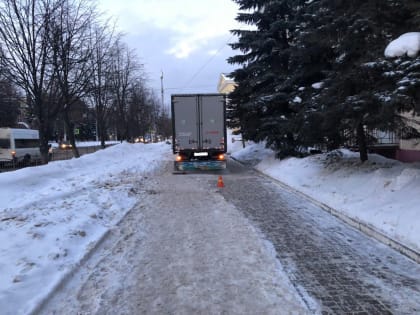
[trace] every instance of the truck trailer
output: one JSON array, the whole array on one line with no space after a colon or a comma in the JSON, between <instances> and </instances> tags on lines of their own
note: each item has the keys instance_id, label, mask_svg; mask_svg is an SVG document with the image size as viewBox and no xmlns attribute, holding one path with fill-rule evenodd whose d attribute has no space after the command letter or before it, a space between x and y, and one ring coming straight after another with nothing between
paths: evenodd
<instances>
[{"instance_id":1,"label":"truck trailer","mask_svg":"<svg viewBox=\"0 0 420 315\"><path fill-rule=\"evenodd\" d=\"M176 94L171 96L171 105L173 136L172 142L173 148L173 153L176 154L174 165L175 170L180 171L201 169L202 170L218 170L226 168L226 158L225 154L227 150L226 143L227 136L226 125L226 96L222 94Z\"/></svg>"}]
</instances>

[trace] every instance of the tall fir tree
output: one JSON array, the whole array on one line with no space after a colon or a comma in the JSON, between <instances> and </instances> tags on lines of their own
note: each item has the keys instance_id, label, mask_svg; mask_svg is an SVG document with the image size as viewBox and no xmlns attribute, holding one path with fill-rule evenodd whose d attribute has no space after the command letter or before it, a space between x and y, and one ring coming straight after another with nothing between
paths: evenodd
<instances>
[{"instance_id":1,"label":"tall fir tree","mask_svg":"<svg viewBox=\"0 0 420 315\"><path fill-rule=\"evenodd\" d=\"M411 78L411 84L403 94L401 86L408 80L392 78L389 74L396 63L382 58L385 45L396 35L409 31L419 23L419 2L415 0L343 0L331 1L327 0L309 1L300 0L254 1L235 0L246 13L239 13L236 20L255 27L250 30L233 30L240 40L231 47L240 51L240 55L229 58L229 62L243 66L230 74L239 86L230 96L232 100L230 106L231 126L240 128L245 138L257 141L265 140L282 156L300 153L300 146L321 146L332 150L355 138L362 162L367 159L368 145L372 139L365 132L370 129L395 130L401 126L402 122L398 112L406 107L408 100L415 103L418 98L413 78L417 75L415 64L399 63L398 67L405 67L404 73ZM396 89L395 84L401 85Z\"/></svg>"},{"instance_id":2,"label":"tall fir tree","mask_svg":"<svg viewBox=\"0 0 420 315\"><path fill-rule=\"evenodd\" d=\"M360 153L360 158L363 162L368 159L368 145L373 139L368 137L367 130L377 129L392 131L398 128L402 124L401 117L397 114L401 109L401 103L390 97L391 83L386 74L391 65L383 57L384 48L392 35L403 31L410 27L410 21L415 11L410 10L407 4L415 1L383 0L329 1L325 0L315 1L312 8L321 13L317 22L324 25L314 29L314 37L318 37L322 41L326 41L332 49L327 52L331 56L329 66L324 69L325 77L323 81L324 87L317 98L316 111L317 117L322 117L320 125L321 133L327 141L334 137L340 145L354 139ZM334 135L334 129L340 133Z\"/></svg>"},{"instance_id":3,"label":"tall fir tree","mask_svg":"<svg viewBox=\"0 0 420 315\"><path fill-rule=\"evenodd\" d=\"M296 110L291 106L289 99L290 87L287 82L292 69L289 69L290 49L293 40L292 36L294 8L290 5L292 1L252 1L236 0L242 10L247 10L247 13L240 13L237 18L238 21L254 27L248 30L234 30L233 33L239 37L238 42L231 45L233 49L239 50L241 54L228 59L229 63L242 65L242 67L232 72L231 76L237 84L237 88L230 95L230 108L231 127L240 128L244 138L256 141L267 141L267 145L276 149L282 156L296 153L296 143L293 130L293 118L296 114Z\"/></svg>"}]
</instances>

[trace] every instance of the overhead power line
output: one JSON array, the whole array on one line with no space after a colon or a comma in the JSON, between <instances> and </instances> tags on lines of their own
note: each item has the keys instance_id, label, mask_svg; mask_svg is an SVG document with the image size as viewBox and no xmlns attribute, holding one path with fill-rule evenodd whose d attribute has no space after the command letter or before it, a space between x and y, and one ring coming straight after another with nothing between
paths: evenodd
<instances>
[{"instance_id":1,"label":"overhead power line","mask_svg":"<svg viewBox=\"0 0 420 315\"><path fill-rule=\"evenodd\" d=\"M231 37L217 50L215 54L210 57L193 75L187 83L186 83L184 88L188 88L189 85L201 72L219 53L220 51L228 45L231 40L235 35L231 35Z\"/></svg>"}]
</instances>

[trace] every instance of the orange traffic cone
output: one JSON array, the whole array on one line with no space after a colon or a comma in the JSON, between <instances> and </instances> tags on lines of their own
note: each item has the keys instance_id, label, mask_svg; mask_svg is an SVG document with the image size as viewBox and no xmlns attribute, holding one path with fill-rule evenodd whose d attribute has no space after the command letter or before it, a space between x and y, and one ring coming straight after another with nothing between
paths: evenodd
<instances>
[{"instance_id":1,"label":"orange traffic cone","mask_svg":"<svg viewBox=\"0 0 420 315\"><path fill-rule=\"evenodd\" d=\"M217 187L222 188L224 187L224 185L223 181L222 176L219 176L217 184Z\"/></svg>"}]
</instances>

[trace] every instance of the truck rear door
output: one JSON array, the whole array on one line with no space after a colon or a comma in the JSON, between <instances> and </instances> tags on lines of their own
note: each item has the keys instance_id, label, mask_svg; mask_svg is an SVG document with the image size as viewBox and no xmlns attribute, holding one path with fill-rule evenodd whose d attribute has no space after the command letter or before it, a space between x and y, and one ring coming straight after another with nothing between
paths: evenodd
<instances>
[{"instance_id":1,"label":"truck rear door","mask_svg":"<svg viewBox=\"0 0 420 315\"><path fill-rule=\"evenodd\" d=\"M176 141L176 146L181 150L189 149L193 150L198 149L199 145L199 124L198 126L199 115L197 98L190 96L173 96L172 99L173 113L174 117L173 118Z\"/></svg>"},{"instance_id":2,"label":"truck rear door","mask_svg":"<svg viewBox=\"0 0 420 315\"><path fill-rule=\"evenodd\" d=\"M205 150L208 149L224 150L224 138L225 140L224 128L225 116L224 99L222 95L204 95L199 97L200 121L202 127L200 137L201 148Z\"/></svg>"}]
</instances>

